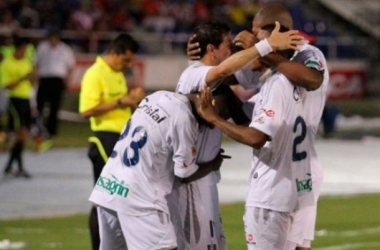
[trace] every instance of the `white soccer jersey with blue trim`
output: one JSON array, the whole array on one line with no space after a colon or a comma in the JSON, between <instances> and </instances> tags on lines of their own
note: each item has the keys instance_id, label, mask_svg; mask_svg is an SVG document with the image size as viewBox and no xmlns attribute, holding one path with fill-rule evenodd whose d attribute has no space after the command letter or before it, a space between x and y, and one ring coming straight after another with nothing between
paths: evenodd
<instances>
[{"instance_id":1,"label":"white soccer jersey with blue trim","mask_svg":"<svg viewBox=\"0 0 380 250\"><path fill-rule=\"evenodd\" d=\"M297 183L302 182L310 178L311 171L308 148L308 143L305 143L307 131L307 125L304 117L305 111L300 89L291 84L285 76L279 73L275 73L267 78L256 98L256 104L254 109L250 126L268 135L271 139L259 150L253 150L252 167L249 179L248 190L246 200L246 206L260 207L282 212L291 212L300 207L298 200L300 196L308 197L308 201L307 205L312 205L313 201L311 193L312 187L306 183L298 188ZM301 206L305 206L304 201Z\"/></svg>"},{"instance_id":2,"label":"white soccer jersey with blue trim","mask_svg":"<svg viewBox=\"0 0 380 250\"><path fill-rule=\"evenodd\" d=\"M186 178L195 172L199 167L195 164L196 148L196 141L198 130L198 123L193 115L190 103L185 96L166 91L158 91L144 99L140 104L123 130L111 156L107 162L91 194L90 199L94 203L121 213L136 216L145 215L157 210L169 213L165 196L171 192L175 175L182 178Z\"/></svg>"},{"instance_id":3,"label":"white soccer jersey with blue trim","mask_svg":"<svg viewBox=\"0 0 380 250\"><path fill-rule=\"evenodd\" d=\"M206 79L208 72L215 66L207 66L200 62L196 62L189 66L182 74L177 85L176 92L180 93L185 94L200 92L206 83ZM220 150L222 142L222 132L217 128L212 129L206 128L201 128L198 135L197 152L198 152L197 159L197 163L204 163L212 161L216 157ZM213 171L198 181L199 183L213 185L217 184L220 180L220 171Z\"/></svg>"}]
</instances>

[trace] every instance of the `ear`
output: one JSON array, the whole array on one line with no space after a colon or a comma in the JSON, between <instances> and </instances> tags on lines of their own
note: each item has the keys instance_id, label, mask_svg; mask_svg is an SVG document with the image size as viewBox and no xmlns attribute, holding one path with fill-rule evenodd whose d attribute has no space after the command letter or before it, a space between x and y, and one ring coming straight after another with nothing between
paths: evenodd
<instances>
[{"instance_id":1,"label":"ear","mask_svg":"<svg viewBox=\"0 0 380 250\"><path fill-rule=\"evenodd\" d=\"M209 52L213 53L215 48L212 44L208 44L206 48L206 51Z\"/></svg>"}]
</instances>

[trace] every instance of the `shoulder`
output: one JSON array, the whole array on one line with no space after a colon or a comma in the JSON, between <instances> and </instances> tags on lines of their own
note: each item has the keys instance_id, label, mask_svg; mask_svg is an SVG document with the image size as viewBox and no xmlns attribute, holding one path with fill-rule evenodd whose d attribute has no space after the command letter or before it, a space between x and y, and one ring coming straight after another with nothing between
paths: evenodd
<instances>
[{"instance_id":1,"label":"shoulder","mask_svg":"<svg viewBox=\"0 0 380 250\"><path fill-rule=\"evenodd\" d=\"M46 41L42 41L37 47L38 50L45 49L49 48L48 47L48 42Z\"/></svg>"},{"instance_id":2,"label":"shoulder","mask_svg":"<svg viewBox=\"0 0 380 250\"><path fill-rule=\"evenodd\" d=\"M292 60L300 63L305 65L305 66L314 68L320 71L325 70L326 70L327 66L326 60L324 54L316 47L312 45L306 44L301 47L301 49L295 56Z\"/></svg>"},{"instance_id":3,"label":"shoulder","mask_svg":"<svg viewBox=\"0 0 380 250\"><path fill-rule=\"evenodd\" d=\"M97 78L99 78L100 79L102 75L102 70L100 66L95 63L89 67L85 72L82 79L82 82L88 80L88 79L95 80Z\"/></svg>"},{"instance_id":4,"label":"shoulder","mask_svg":"<svg viewBox=\"0 0 380 250\"><path fill-rule=\"evenodd\" d=\"M72 50L70 46L63 42L60 42L59 47L60 45L60 48L68 52L72 52Z\"/></svg>"}]
</instances>

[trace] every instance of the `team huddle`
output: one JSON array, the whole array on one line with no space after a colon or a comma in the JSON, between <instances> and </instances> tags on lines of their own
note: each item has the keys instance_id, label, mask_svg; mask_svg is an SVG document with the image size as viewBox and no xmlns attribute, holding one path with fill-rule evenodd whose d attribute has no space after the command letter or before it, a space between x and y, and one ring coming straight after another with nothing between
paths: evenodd
<instances>
[{"instance_id":1,"label":"team huddle","mask_svg":"<svg viewBox=\"0 0 380 250\"><path fill-rule=\"evenodd\" d=\"M225 250L227 246L220 214L217 184L221 179L219 170L226 156L221 148L223 134L252 148L252 165L248 180L244 218L245 236L248 249L278 250L311 249L316 217L316 210L322 179L322 170L314 146L314 141L325 103L329 76L324 55L315 47L308 44L293 28L293 21L288 11L280 5L272 4L263 7L255 16L252 25L252 32L242 31L232 40L229 26L216 20L198 26L188 44L188 56L194 59L180 77L175 92L158 91L146 97L141 101L124 127L108 160L95 184L90 201L97 205L101 250L121 249L139 250L162 249L199 250ZM246 103L242 103L229 86L238 84L247 89L261 89ZM232 54L233 45L241 47L240 51ZM251 106L252 112L246 112L245 106Z\"/></svg>"}]
</instances>

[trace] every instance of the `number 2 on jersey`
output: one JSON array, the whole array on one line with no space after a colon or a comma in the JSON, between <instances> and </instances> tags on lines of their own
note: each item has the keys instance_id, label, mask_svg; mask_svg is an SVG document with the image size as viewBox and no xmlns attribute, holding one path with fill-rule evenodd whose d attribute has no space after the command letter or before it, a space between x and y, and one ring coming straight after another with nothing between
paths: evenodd
<instances>
[{"instance_id":1,"label":"number 2 on jersey","mask_svg":"<svg viewBox=\"0 0 380 250\"><path fill-rule=\"evenodd\" d=\"M129 146L124 150L123 159L123 163L127 166L129 167L134 166L139 162L139 149L140 149L146 144L147 140L147 133L144 127L140 126L139 126L134 129L134 130L131 137L132 140ZM119 139L120 140L124 139L128 135L130 127L131 127L131 122L128 122L127 126L121 135ZM133 151L133 157L129 157L128 153L130 147ZM134 136L139 133L139 140L137 141L134 140Z\"/></svg>"},{"instance_id":2,"label":"number 2 on jersey","mask_svg":"<svg viewBox=\"0 0 380 250\"><path fill-rule=\"evenodd\" d=\"M293 129L293 132L296 133L298 129L298 125L300 125L301 129L301 134L295 137L294 141L293 142L293 149L292 160L295 161L300 161L306 158L307 156L307 151L297 152L297 145L302 143L306 136L307 128L306 124L304 120L301 116L298 116L295 121Z\"/></svg>"}]
</instances>

